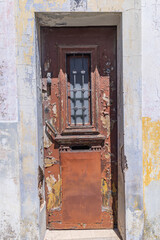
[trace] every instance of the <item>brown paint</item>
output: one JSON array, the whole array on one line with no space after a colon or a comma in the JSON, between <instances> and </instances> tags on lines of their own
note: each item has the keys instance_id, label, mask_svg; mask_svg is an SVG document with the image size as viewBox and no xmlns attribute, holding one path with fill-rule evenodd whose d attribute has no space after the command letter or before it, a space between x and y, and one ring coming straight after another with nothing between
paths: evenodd
<instances>
[{"instance_id":1,"label":"brown paint","mask_svg":"<svg viewBox=\"0 0 160 240\"><path fill-rule=\"evenodd\" d=\"M101 222L101 198L100 194L101 184L101 173L100 164L101 156L100 152L83 152L83 154L80 152L71 152L63 153L62 151L61 156L62 180L62 214L64 223L77 224L81 224L81 223L85 224L89 223L90 224Z\"/></svg>"},{"instance_id":2,"label":"brown paint","mask_svg":"<svg viewBox=\"0 0 160 240\"><path fill-rule=\"evenodd\" d=\"M45 134L44 143L45 172L46 186L47 220L47 225L49 229L73 229L106 228L112 228L116 226L117 218L117 85L116 78L117 74L116 65L116 27L84 27L80 28L41 28L42 64L42 69L43 83L42 87L43 95L43 108L44 130ZM93 121L92 125L84 128L74 128L67 125L66 80L66 53L87 53L91 54L91 67L92 105L91 112ZM52 72L51 95L48 91L46 76L47 72ZM45 125L46 119L57 130L58 135L54 136ZM74 152L71 146L88 146L88 150ZM87 174L83 181L78 182L82 177L82 170L86 170ZM105 71L108 67L107 62L112 62L109 66L111 70L110 75ZM84 192L85 199L81 199L81 192ZM93 180L94 190L89 185ZM73 199L73 194L76 194L77 198ZM47 180L49 185L51 189L47 188ZM94 196L91 201L90 195ZM72 210L72 205L75 206Z\"/></svg>"}]
</instances>

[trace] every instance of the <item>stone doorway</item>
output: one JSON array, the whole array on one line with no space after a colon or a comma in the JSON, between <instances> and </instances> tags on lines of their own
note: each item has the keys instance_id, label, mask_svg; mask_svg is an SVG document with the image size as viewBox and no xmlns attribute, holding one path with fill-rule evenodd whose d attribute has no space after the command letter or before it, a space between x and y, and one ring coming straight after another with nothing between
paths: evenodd
<instances>
[{"instance_id":1,"label":"stone doorway","mask_svg":"<svg viewBox=\"0 0 160 240\"><path fill-rule=\"evenodd\" d=\"M76 27L95 26L93 27L100 26L112 26L117 27L117 63L118 61L117 68L117 98L119 99L117 103L118 117L117 121L118 131L118 143L117 145L118 163L118 204L117 225L123 237L125 233L125 216L124 212L125 208L124 193L124 171L126 167L125 162L124 150L123 117L123 95L122 90L123 92L122 75L122 35L121 14L119 13L114 14L110 13L100 14L102 13L97 13L96 15L92 13L66 13L68 14L62 13L36 13L37 20L37 26L39 43L41 43L40 31L40 27L49 27L47 26L54 27L63 27L64 23L61 18L61 17L66 21L65 26L68 27ZM41 213L40 218L42 219L43 223L41 227L42 232L44 228L44 221L46 215L45 213L46 205L44 204L41 208ZM38 52L38 55L41 54L40 48L37 48ZM42 190L44 197L45 192L43 186L41 192ZM43 132L40 132L41 137L43 134ZM70 21L73 17L74 21ZM81 15L85 16L82 19ZM37 64L40 63L39 59ZM61 21L63 23L57 23ZM39 125L39 131L41 126ZM64 18L62 17L64 14ZM41 57L38 58L41 59ZM40 64L39 67L40 70Z\"/></svg>"}]
</instances>

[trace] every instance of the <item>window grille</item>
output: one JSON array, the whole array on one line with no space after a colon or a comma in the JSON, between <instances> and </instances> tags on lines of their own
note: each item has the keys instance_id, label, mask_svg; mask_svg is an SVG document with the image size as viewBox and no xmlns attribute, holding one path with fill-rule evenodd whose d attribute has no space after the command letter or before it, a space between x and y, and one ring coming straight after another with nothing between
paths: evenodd
<instances>
[{"instance_id":1,"label":"window grille","mask_svg":"<svg viewBox=\"0 0 160 240\"><path fill-rule=\"evenodd\" d=\"M88 54L71 54L67 55L67 62L68 66L67 67L68 71L67 88L67 95L68 115L69 125L76 126L81 125L79 126L91 125L91 91L90 70L90 55Z\"/></svg>"}]
</instances>

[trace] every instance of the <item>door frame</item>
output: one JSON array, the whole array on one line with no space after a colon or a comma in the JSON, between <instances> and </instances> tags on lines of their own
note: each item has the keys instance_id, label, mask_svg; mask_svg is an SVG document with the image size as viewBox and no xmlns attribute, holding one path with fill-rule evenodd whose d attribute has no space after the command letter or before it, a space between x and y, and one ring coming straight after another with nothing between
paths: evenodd
<instances>
[{"instance_id":1,"label":"door frame","mask_svg":"<svg viewBox=\"0 0 160 240\"><path fill-rule=\"evenodd\" d=\"M131 216L137 223L137 216L141 216L140 224L143 220L143 187L142 174L143 170L142 161L142 135L141 112L142 108L141 95L141 87L138 96L135 90L137 86L141 86L141 56L140 55L134 56L134 51L132 48L129 53L129 45L129 36L127 40L127 35L130 31L130 24L127 25L129 18L127 14L113 13L102 13L102 20L97 23L96 18L92 15L89 20L93 20L91 25L95 24L95 26L101 25L106 26L117 26L117 78L118 114L118 189L120 190L118 194L118 228L124 240L129 236L131 236L129 223ZM54 20L54 13L50 13L46 19L42 12L37 14L37 37L36 41L39 42L39 29L41 25L50 26L56 26L56 22ZM37 72L38 80L41 86L41 79L38 72L40 68L39 57L37 57ZM136 38L135 42L139 47L140 31L138 28L138 34L132 33ZM140 204L137 210L134 210L134 202L137 197L139 197L138 201ZM85 26L84 20L81 18L81 21L74 23L78 26ZM139 236L141 236L143 228L142 226L137 230ZM45 211L43 207L43 213L40 215L44 222L45 215ZM134 176L138 172L140 177L135 181ZM136 168L134 167L135 161L135 154L136 156L136 163L139 163ZM133 194L133 188L137 190L137 194ZM39 48L36 49L36 54L39 55ZM59 12L59 19L64 13ZM69 22L66 26L73 26ZM38 123L38 127L41 120L37 119ZM133 72L131 79L129 75ZM50 24L46 23L51 19ZM43 136L40 132L38 136ZM84 13L79 13L81 17L83 14ZM90 13L87 13L89 19ZM130 101L134 102L132 106ZM73 15L73 23L74 21L74 13ZM136 136L136 131L139 134ZM133 18L132 23L135 21ZM44 225L40 227L44 228Z\"/></svg>"}]
</instances>

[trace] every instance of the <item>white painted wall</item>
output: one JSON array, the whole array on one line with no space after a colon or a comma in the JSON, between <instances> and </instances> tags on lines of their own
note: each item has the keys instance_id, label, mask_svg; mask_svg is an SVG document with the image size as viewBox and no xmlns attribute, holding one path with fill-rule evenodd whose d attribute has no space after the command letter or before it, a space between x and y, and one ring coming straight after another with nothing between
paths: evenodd
<instances>
[{"instance_id":1,"label":"white painted wall","mask_svg":"<svg viewBox=\"0 0 160 240\"><path fill-rule=\"evenodd\" d=\"M0 0L0 239L18 239L19 235L20 227L20 195L19 172L19 166L20 162L19 155L19 146L17 132L17 123L18 119L17 104L17 89L16 66L16 28L15 21L14 0L4 1Z\"/></svg>"},{"instance_id":2,"label":"white painted wall","mask_svg":"<svg viewBox=\"0 0 160 240\"><path fill-rule=\"evenodd\" d=\"M142 0L142 53L143 59L142 57L143 65L142 63L143 75L143 117L150 117L153 121L160 120L160 0Z\"/></svg>"},{"instance_id":3,"label":"white painted wall","mask_svg":"<svg viewBox=\"0 0 160 240\"><path fill-rule=\"evenodd\" d=\"M144 160L143 158L144 164L144 211L145 215L144 222L145 226L144 231L144 239L148 239L153 240L160 238L160 209L159 205L160 193L160 0L142 0L142 59L143 81L143 114L144 134L145 138L143 144Z\"/></svg>"}]
</instances>

